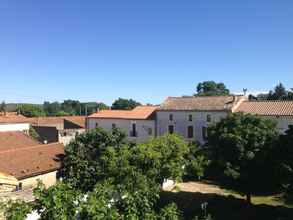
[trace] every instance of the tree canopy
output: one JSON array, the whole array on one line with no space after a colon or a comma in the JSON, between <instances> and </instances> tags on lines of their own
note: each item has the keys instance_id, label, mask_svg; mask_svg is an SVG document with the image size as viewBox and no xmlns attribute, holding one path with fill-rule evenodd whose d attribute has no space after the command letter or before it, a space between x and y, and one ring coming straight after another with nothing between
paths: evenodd
<instances>
[{"instance_id":1,"label":"tree canopy","mask_svg":"<svg viewBox=\"0 0 293 220\"><path fill-rule=\"evenodd\" d=\"M229 95L230 93L229 89L227 89L224 83L217 83L214 81L203 81L205 82L198 83L197 88L197 93L194 95L199 96L216 96Z\"/></svg>"},{"instance_id":2,"label":"tree canopy","mask_svg":"<svg viewBox=\"0 0 293 220\"><path fill-rule=\"evenodd\" d=\"M213 159L219 161L219 163L223 168L225 175L229 177L233 180L232 185L236 186L239 191L247 195L247 202L250 202L251 194L257 191L260 186L267 184L268 179L271 178L270 174L272 170L267 170L268 166L271 161L268 158L278 135L275 122L264 118L247 114L246 115L238 113L236 114L232 114L209 128L208 145L210 147L213 154Z\"/></svg>"},{"instance_id":3,"label":"tree canopy","mask_svg":"<svg viewBox=\"0 0 293 220\"><path fill-rule=\"evenodd\" d=\"M118 110L131 110L140 105L141 105L141 103L134 101L136 100L130 99L126 99L120 98L116 100L115 100L113 104L112 105L111 109Z\"/></svg>"},{"instance_id":4,"label":"tree canopy","mask_svg":"<svg viewBox=\"0 0 293 220\"><path fill-rule=\"evenodd\" d=\"M41 183L34 193L36 200L31 206L25 207L24 212L28 213L32 210L36 211L40 215L40 219L62 219L66 220L78 218L79 219L127 219L153 219L155 220L180 219L180 214L174 204L170 204L165 207L161 207L158 203L160 187L164 179L170 178L179 179L183 176L186 154L189 152L187 144L180 136L174 135L168 135L140 144L130 143L126 141L124 133L116 129L111 132L107 132L99 128L77 136L76 140L72 142L65 148L64 169L62 170L64 179L56 185L46 189ZM5 216L13 216L7 220L16 219L16 216L24 216L24 214L18 212L24 204L21 203L17 204L9 205Z\"/></svg>"},{"instance_id":5,"label":"tree canopy","mask_svg":"<svg viewBox=\"0 0 293 220\"><path fill-rule=\"evenodd\" d=\"M46 115L43 109L40 105L28 104L23 104L18 107L18 111L23 115L27 117L39 117L44 116Z\"/></svg>"}]
</instances>

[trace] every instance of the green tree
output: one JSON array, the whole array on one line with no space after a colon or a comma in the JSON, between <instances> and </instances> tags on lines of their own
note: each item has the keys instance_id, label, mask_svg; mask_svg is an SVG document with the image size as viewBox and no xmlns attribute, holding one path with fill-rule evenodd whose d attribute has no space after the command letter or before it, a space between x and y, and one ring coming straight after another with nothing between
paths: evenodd
<instances>
[{"instance_id":1,"label":"green tree","mask_svg":"<svg viewBox=\"0 0 293 220\"><path fill-rule=\"evenodd\" d=\"M131 110L140 105L142 104L138 102L137 102L132 99L127 99L119 98L117 101L116 99L112 105L111 109L118 110Z\"/></svg>"},{"instance_id":2,"label":"green tree","mask_svg":"<svg viewBox=\"0 0 293 220\"><path fill-rule=\"evenodd\" d=\"M213 159L219 161L223 168L225 175L229 177L233 180L232 184L237 186L238 190L246 195L247 199L247 202L251 203L251 194L256 192L262 186L266 185L272 178L271 174L272 172L268 156L272 150L274 143L278 137L278 133L276 129L276 123L270 120L247 114L246 115L238 113L236 114L230 114L227 118L223 119L218 123L209 128L208 145L210 147L213 154Z\"/></svg>"},{"instance_id":3,"label":"green tree","mask_svg":"<svg viewBox=\"0 0 293 220\"><path fill-rule=\"evenodd\" d=\"M267 98L269 100L284 100L288 98L288 91L287 93L286 89L282 83L279 83L274 89L274 91L270 91Z\"/></svg>"},{"instance_id":4,"label":"green tree","mask_svg":"<svg viewBox=\"0 0 293 220\"><path fill-rule=\"evenodd\" d=\"M25 220L27 215L33 210L33 208L31 204L20 200L13 201L9 200L10 201L1 204L1 211L3 212L5 219L10 220Z\"/></svg>"},{"instance_id":5,"label":"green tree","mask_svg":"<svg viewBox=\"0 0 293 220\"><path fill-rule=\"evenodd\" d=\"M5 115L7 107L5 101L3 101L0 106L0 112L3 112Z\"/></svg>"},{"instance_id":6,"label":"green tree","mask_svg":"<svg viewBox=\"0 0 293 220\"><path fill-rule=\"evenodd\" d=\"M201 180L202 177L204 177L206 168L209 166L210 162L210 161L205 154L203 149L198 148L197 144L196 143L193 143L189 144L190 151L186 158L187 162L186 168L186 172L185 176L189 179L194 179Z\"/></svg>"},{"instance_id":7,"label":"green tree","mask_svg":"<svg viewBox=\"0 0 293 220\"><path fill-rule=\"evenodd\" d=\"M224 83L217 83L214 81L206 81L199 83L197 86L197 94L196 92L195 96L216 96L229 95L230 93L229 89L227 89Z\"/></svg>"},{"instance_id":8,"label":"green tree","mask_svg":"<svg viewBox=\"0 0 293 220\"><path fill-rule=\"evenodd\" d=\"M273 153L276 164L278 169L276 170L279 175L280 173L280 175L276 177L281 180L281 184L282 184L286 191L286 198L292 201L293 199L293 147L292 149L293 143L293 126L291 125L288 130L284 134L280 135L279 142Z\"/></svg>"},{"instance_id":9,"label":"green tree","mask_svg":"<svg viewBox=\"0 0 293 220\"><path fill-rule=\"evenodd\" d=\"M39 139L40 141L40 136L39 135L36 131L32 126L30 126L29 131L29 136L34 139L38 141Z\"/></svg>"},{"instance_id":10,"label":"green tree","mask_svg":"<svg viewBox=\"0 0 293 220\"><path fill-rule=\"evenodd\" d=\"M51 103L46 101L45 103L44 101L43 108L47 116L56 116L57 113L61 111L61 107L60 103L56 102Z\"/></svg>"},{"instance_id":11,"label":"green tree","mask_svg":"<svg viewBox=\"0 0 293 220\"><path fill-rule=\"evenodd\" d=\"M46 115L42 108L38 105L30 104L23 104L18 107L18 111L23 115L27 117L37 117L44 116Z\"/></svg>"}]
</instances>

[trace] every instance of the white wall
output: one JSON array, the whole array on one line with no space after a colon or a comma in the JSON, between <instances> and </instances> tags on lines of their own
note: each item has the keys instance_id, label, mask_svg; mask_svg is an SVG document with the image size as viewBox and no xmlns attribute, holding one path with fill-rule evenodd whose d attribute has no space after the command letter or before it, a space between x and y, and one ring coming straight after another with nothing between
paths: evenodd
<instances>
[{"instance_id":1,"label":"white wall","mask_svg":"<svg viewBox=\"0 0 293 220\"><path fill-rule=\"evenodd\" d=\"M0 132L13 131L24 131L29 130L30 125L28 124L30 123L14 123L12 124L0 124Z\"/></svg>"},{"instance_id":2,"label":"white wall","mask_svg":"<svg viewBox=\"0 0 293 220\"><path fill-rule=\"evenodd\" d=\"M134 141L144 141L150 138L155 136L155 121L153 120L136 120L116 119L104 119L88 118L87 125L87 129L92 129L96 128L96 123L98 123L98 126L108 131L112 131L112 124L115 124L117 129L118 128L124 131L127 135L129 140ZM132 129L132 124L135 123L136 125L137 137L130 137L130 133ZM153 130L151 135L149 135L149 133L149 129Z\"/></svg>"},{"instance_id":3,"label":"white wall","mask_svg":"<svg viewBox=\"0 0 293 220\"><path fill-rule=\"evenodd\" d=\"M194 128L194 138L193 138L189 140L199 141L200 143L204 143L202 131L202 127L208 127L210 124L218 122L221 118L225 118L227 116L227 112L222 111L224 112L216 111L210 112L204 111L206 112L192 111L158 111L156 116L157 120L157 135L160 136L166 134L168 131L168 126L173 124L175 129L174 132L179 134L186 138L187 139L188 138L187 133L187 127L189 126L193 126ZM207 115L211 115L211 122L207 123ZM173 121L169 120L169 114L173 114ZM189 121L189 115L192 115L192 121Z\"/></svg>"},{"instance_id":4,"label":"white wall","mask_svg":"<svg viewBox=\"0 0 293 220\"><path fill-rule=\"evenodd\" d=\"M293 125L293 116L282 116L276 117L278 116L264 116L262 117L268 118L277 122L277 127L281 134L282 133L283 133L288 129L289 125Z\"/></svg>"},{"instance_id":5,"label":"white wall","mask_svg":"<svg viewBox=\"0 0 293 220\"><path fill-rule=\"evenodd\" d=\"M19 180L19 183L23 183L22 184L23 189L32 188L36 187L39 179L40 180L41 180L43 184L47 187L54 186L57 180L56 176L57 172L58 171L52 171L52 172L39 175L34 177L30 177L22 180Z\"/></svg>"}]
</instances>

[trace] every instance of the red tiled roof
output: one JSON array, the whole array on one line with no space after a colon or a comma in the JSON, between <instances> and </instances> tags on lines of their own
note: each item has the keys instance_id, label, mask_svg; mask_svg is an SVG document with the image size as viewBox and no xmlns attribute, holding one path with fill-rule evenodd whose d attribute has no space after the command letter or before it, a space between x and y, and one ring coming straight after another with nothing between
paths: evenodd
<instances>
[{"instance_id":1,"label":"red tiled roof","mask_svg":"<svg viewBox=\"0 0 293 220\"><path fill-rule=\"evenodd\" d=\"M7 132L0 132L0 152L2 151L16 149L22 148L35 146L40 144L39 142L34 140L27 135L20 131L11 131ZM1 173L1 169L0 171Z\"/></svg>"},{"instance_id":2,"label":"red tiled roof","mask_svg":"<svg viewBox=\"0 0 293 220\"><path fill-rule=\"evenodd\" d=\"M0 152L0 172L9 175L13 176L18 179L20 179L54 171L60 168L61 165L60 158L64 153L64 145L57 143L53 143L51 144L41 145L37 145L24 148L21 148L3 151Z\"/></svg>"},{"instance_id":3,"label":"red tiled roof","mask_svg":"<svg viewBox=\"0 0 293 220\"><path fill-rule=\"evenodd\" d=\"M168 97L161 105L159 109L160 110L167 110L192 111L224 111L231 110L234 105L235 104L243 98L243 96L234 96L230 95L232 96L203 96L175 97Z\"/></svg>"},{"instance_id":4,"label":"red tiled roof","mask_svg":"<svg viewBox=\"0 0 293 220\"><path fill-rule=\"evenodd\" d=\"M31 123L34 125L54 125L54 126L58 124L64 124L64 120L70 121L71 122L81 127L81 128L85 128L85 116L61 116L59 117L37 117L29 118L30 123Z\"/></svg>"},{"instance_id":5,"label":"red tiled roof","mask_svg":"<svg viewBox=\"0 0 293 220\"><path fill-rule=\"evenodd\" d=\"M116 119L143 119L145 120L152 116L155 111L158 107L156 106L139 106L132 110L102 110L89 116L89 118L102 118L107 119L105 118Z\"/></svg>"},{"instance_id":6,"label":"red tiled roof","mask_svg":"<svg viewBox=\"0 0 293 220\"><path fill-rule=\"evenodd\" d=\"M28 123L29 121L30 120L26 117L20 114L18 114L15 112L6 112L5 115L2 111L0 114L0 124L3 123L7 124L8 123Z\"/></svg>"},{"instance_id":7,"label":"red tiled roof","mask_svg":"<svg viewBox=\"0 0 293 220\"><path fill-rule=\"evenodd\" d=\"M293 101L247 101L242 103L241 103L237 109L236 108L235 112L239 112L255 114L261 115L272 116L293 116Z\"/></svg>"}]
</instances>

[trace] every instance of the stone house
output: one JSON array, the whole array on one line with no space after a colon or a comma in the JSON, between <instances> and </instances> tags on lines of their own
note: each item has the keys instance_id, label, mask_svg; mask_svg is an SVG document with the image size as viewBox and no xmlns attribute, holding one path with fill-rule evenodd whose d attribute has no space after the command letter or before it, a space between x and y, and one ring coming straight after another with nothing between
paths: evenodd
<instances>
[{"instance_id":1,"label":"stone house","mask_svg":"<svg viewBox=\"0 0 293 220\"><path fill-rule=\"evenodd\" d=\"M229 113L234 111L243 102L248 99L243 96L207 96L203 97L168 97L160 106L157 110L156 115L156 125L157 135L160 136L166 133L177 133L181 135L190 141L197 141L201 143L204 143L207 136L207 127L213 123L217 122L222 118L226 117Z\"/></svg>"},{"instance_id":2,"label":"stone house","mask_svg":"<svg viewBox=\"0 0 293 220\"><path fill-rule=\"evenodd\" d=\"M13 131L11 132L0 132L0 190L1 192L18 190L32 188L37 185L37 180L40 180L48 187L55 184L57 179L57 172L61 165L61 161L60 161L64 154L64 147L61 143L42 144L32 139L24 133L19 131Z\"/></svg>"},{"instance_id":3,"label":"stone house","mask_svg":"<svg viewBox=\"0 0 293 220\"><path fill-rule=\"evenodd\" d=\"M149 139L147 138L155 137L156 133L155 128L156 128L155 123L155 112L158 106L139 106L132 110L102 110L87 117L87 129L93 129L99 127L103 128L106 130L110 131L114 128L118 128L125 132L129 140L134 141L143 141Z\"/></svg>"}]
</instances>

